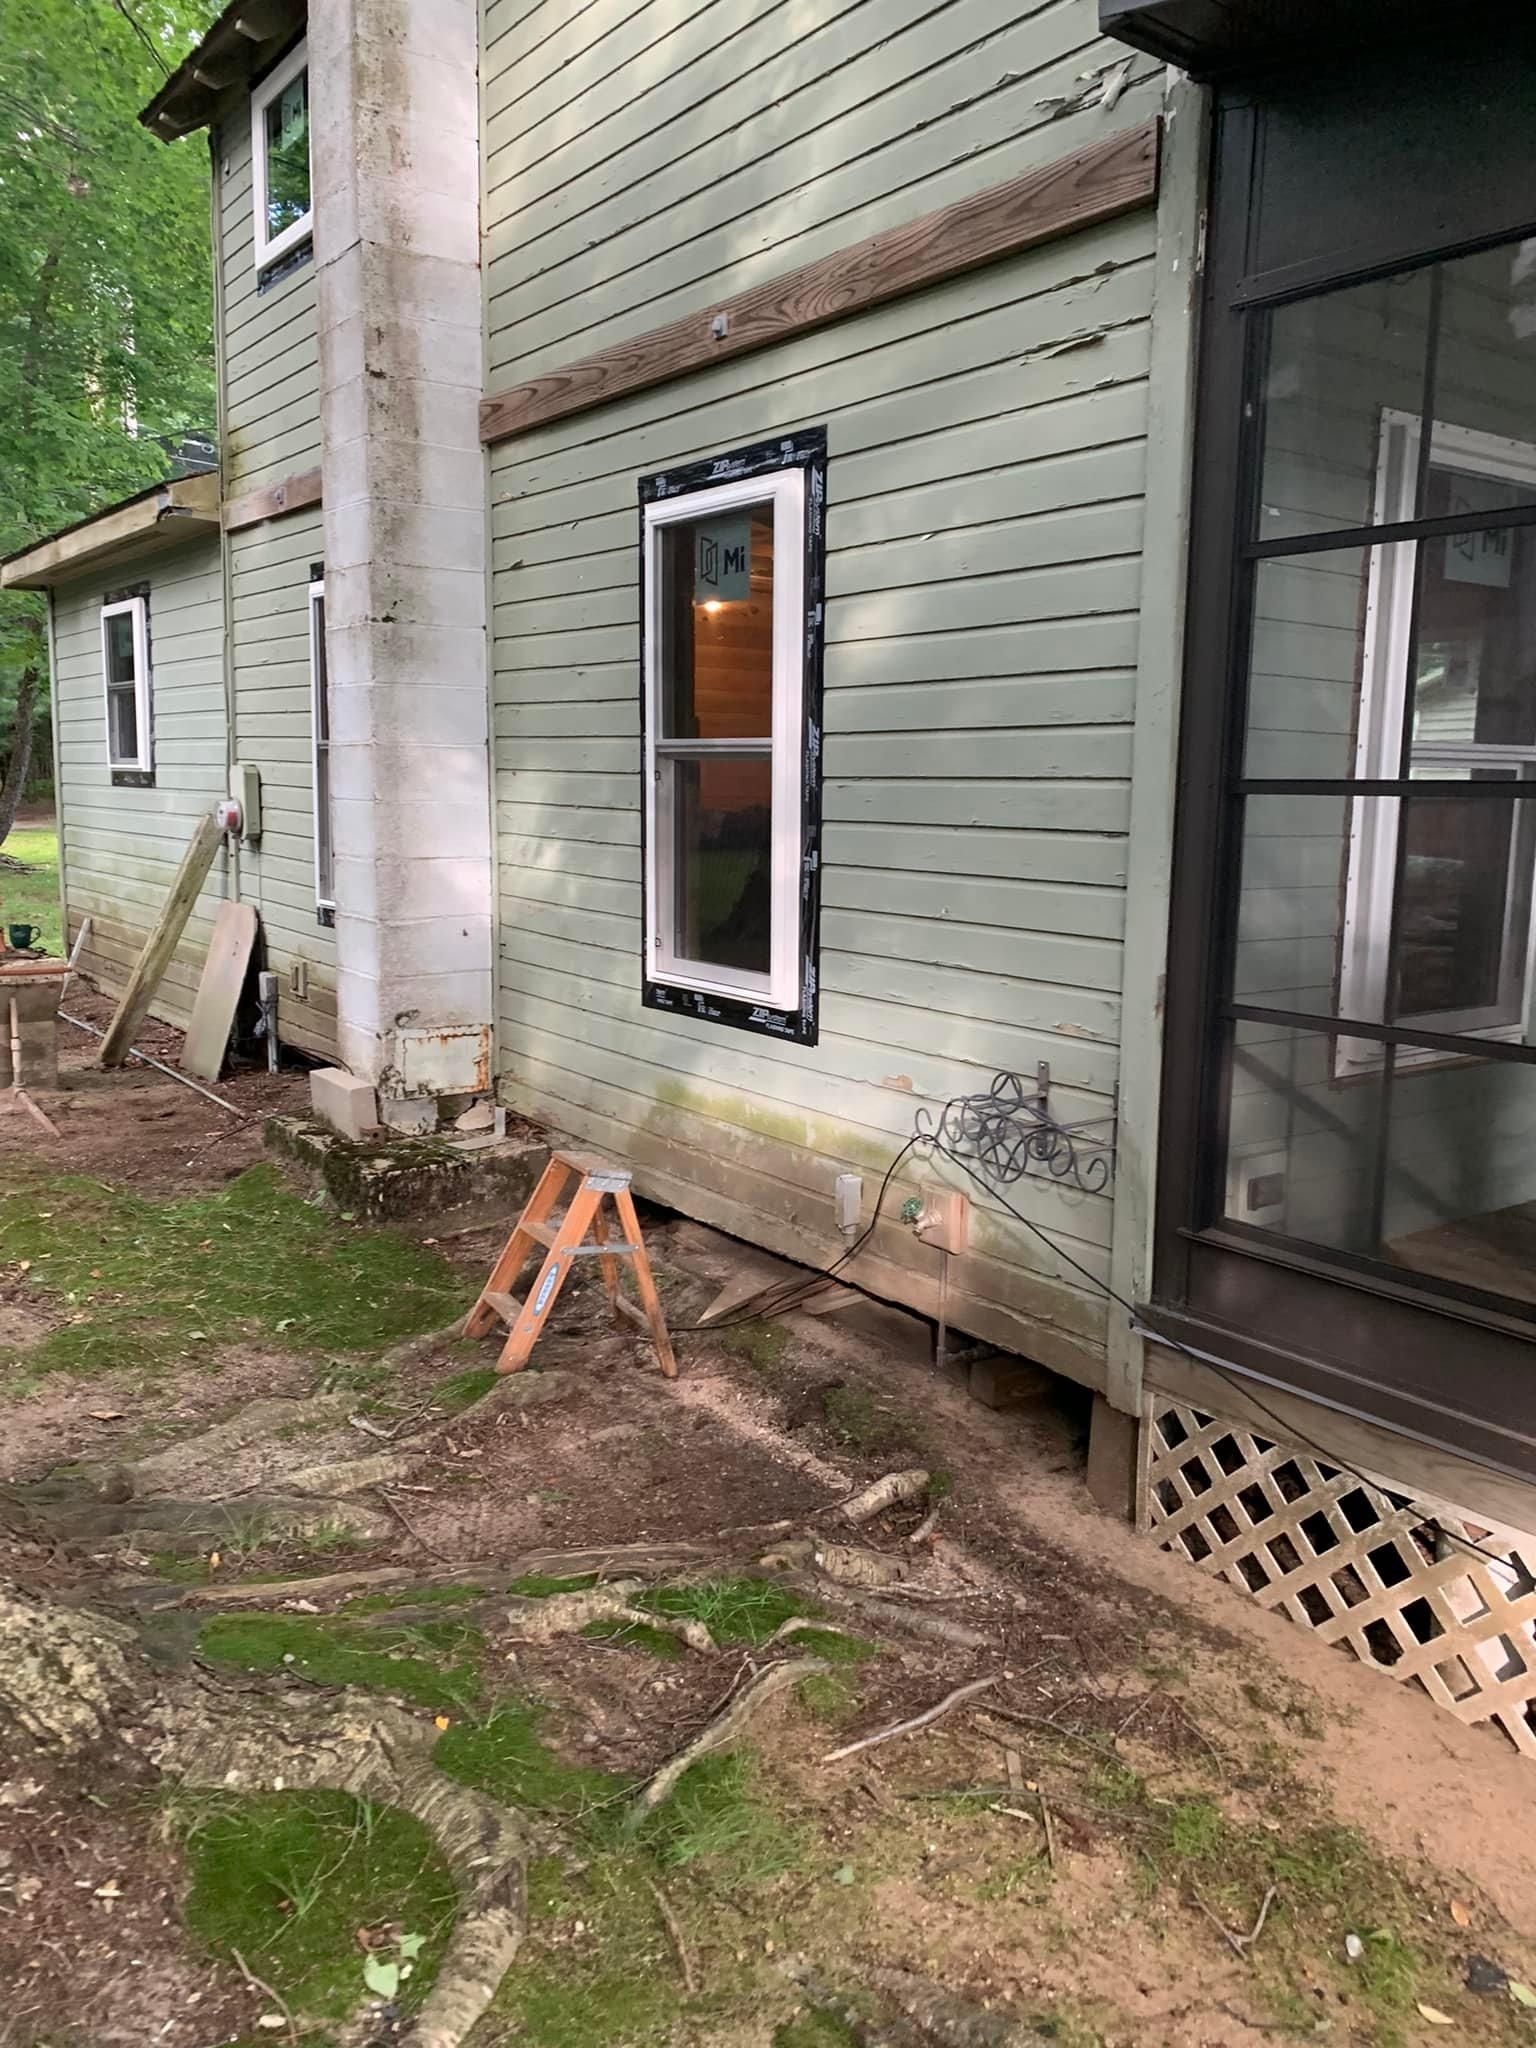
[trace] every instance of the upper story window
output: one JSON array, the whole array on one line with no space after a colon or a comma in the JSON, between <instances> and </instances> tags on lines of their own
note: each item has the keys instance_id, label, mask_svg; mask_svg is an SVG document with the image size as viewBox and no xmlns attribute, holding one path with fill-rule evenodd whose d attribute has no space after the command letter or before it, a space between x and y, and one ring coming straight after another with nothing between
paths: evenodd
<instances>
[{"instance_id":1,"label":"upper story window","mask_svg":"<svg viewBox=\"0 0 1536 2048\"><path fill-rule=\"evenodd\" d=\"M252 183L255 218L255 258L258 269L266 267L306 240L312 232L309 87L307 45L301 43L255 90L252 101Z\"/></svg>"},{"instance_id":2,"label":"upper story window","mask_svg":"<svg viewBox=\"0 0 1536 2048\"><path fill-rule=\"evenodd\" d=\"M824 473L824 433L816 430L643 480L646 1004L809 1042L815 1042Z\"/></svg>"},{"instance_id":3,"label":"upper story window","mask_svg":"<svg viewBox=\"0 0 1536 2048\"><path fill-rule=\"evenodd\" d=\"M115 780L150 774L153 766L147 598L140 593L105 604L101 612L101 624L108 761Z\"/></svg>"}]
</instances>

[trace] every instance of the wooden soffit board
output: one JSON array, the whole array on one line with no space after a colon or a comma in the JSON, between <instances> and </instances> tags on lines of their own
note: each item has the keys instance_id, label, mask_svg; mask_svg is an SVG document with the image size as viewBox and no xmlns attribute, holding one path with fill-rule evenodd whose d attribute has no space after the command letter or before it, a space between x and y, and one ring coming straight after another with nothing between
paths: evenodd
<instances>
[{"instance_id":1,"label":"wooden soffit board","mask_svg":"<svg viewBox=\"0 0 1536 2048\"><path fill-rule=\"evenodd\" d=\"M726 300L488 398L481 405L481 439L494 444L540 425L768 346L1149 204L1157 196L1160 125L1154 120L1077 150L1029 173L860 242Z\"/></svg>"},{"instance_id":2,"label":"wooden soffit board","mask_svg":"<svg viewBox=\"0 0 1536 2048\"><path fill-rule=\"evenodd\" d=\"M43 589L119 561L129 561L219 530L220 481L217 473L209 472L153 486L135 497L34 544L0 564L0 585L7 589Z\"/></svg>"},{"instance_id":3,"label":"wooden soffit board","mask_svg":"<svg viewBox=\"0 0 1536 2048\"><path fill-rule=\"evenodd\" d=\"M223 527L226 532L236 531L322 503L322 470L316 467L287 477L229 500L223 507Z\"/></svg>"}]
</instances>

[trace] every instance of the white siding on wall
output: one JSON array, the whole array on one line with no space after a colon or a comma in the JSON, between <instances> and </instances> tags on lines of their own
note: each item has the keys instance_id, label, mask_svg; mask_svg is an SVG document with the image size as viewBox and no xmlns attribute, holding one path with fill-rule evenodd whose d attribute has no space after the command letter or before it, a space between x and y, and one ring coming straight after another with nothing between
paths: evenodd
<instances>
[{"instance_id":1,"label":"white siding on wall","mask_svg":"<svg viewBox=\"0 0 1536 2048\"><path fill-rule=\"evenodd\" d=\"M81 966L110 989L122 985L162 904L199 817L208 811L227 786L220 553L218 540L209 538L65 585L54 593L59 798L67 912L71 940L87 915L93 928ZM148 618L152 668L155 786L148 789L113 786L107 757L100 610L106 593L148 584ZM226 890L226 856L220 855L157 995L154 1014L185 1024L218 901Z\"/></svg>"}]
</instances>

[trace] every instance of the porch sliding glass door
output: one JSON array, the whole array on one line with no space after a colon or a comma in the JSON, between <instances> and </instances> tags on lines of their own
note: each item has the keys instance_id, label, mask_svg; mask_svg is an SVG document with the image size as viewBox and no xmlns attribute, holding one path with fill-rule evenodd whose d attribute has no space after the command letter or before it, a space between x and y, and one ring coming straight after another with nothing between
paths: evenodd
<instances>
[{"instance_id":1,"label":"porch sliding glass door","mask_svg":"<svg viewBox=\"0 0 1536 2048\"><path fill-rule=\"evenodd\" d=\"M1231 738L1226 757L1223 869L1201 1139L1204 1224L1519 1317L1536 1313L1536 368L1536 244L1519 241L1249 313Z\"/></svg>"}]
</instances>

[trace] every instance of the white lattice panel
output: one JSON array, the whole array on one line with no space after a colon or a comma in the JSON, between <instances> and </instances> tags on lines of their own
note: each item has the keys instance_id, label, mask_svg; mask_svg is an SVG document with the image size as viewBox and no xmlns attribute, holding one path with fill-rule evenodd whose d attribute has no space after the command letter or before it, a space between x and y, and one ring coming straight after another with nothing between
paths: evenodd
<instances>
[{"instance_id":1,"label":"white lattice panel","mask_svg":"<svg viewBox=\"0 0 1536 2048\"><path fill-rule=\"evenodd\" d=\"M1413 1681L1463 1722L1495 1721L1525 1755L1536 1755L1536 1536L1487 1525L1443 1505L1415 1499L1157 1394L1149 1405L1145 1499L1147 1524L1158 1543L1222 1578L1400 1681Z\"/></svg>"}]
</instances>

